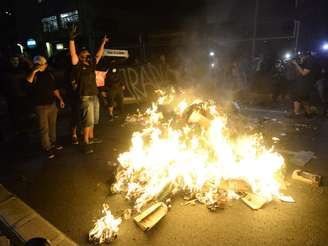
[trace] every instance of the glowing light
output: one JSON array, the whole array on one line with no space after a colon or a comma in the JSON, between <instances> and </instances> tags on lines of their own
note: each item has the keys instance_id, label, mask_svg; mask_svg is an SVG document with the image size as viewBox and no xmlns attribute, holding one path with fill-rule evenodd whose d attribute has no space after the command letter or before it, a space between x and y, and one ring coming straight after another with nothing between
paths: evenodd
<instances>
[{"instance_id":1,"label":"glowing light","mask_svg":"<svg viewBox=\"0 0 328 246\"><path fill-rule=\"evenodd\" d=\"M328 43L324 43L322 47L322 48L324 51L328 51Z\"/></svg>"},{"instance_id":2,"label":"glowing light","mask_svg":"<svg viewBox=\"0 0 328 246\"><path fill-rule=\"evenodd\" d=\"M284 57L287 61L288 60L291 59L291 55L292 57L291 52L290 54L289 52L285 54Z\"/></svg>"},{"instance_id":3,"label":"glowing light","mask_svg":"<svg viewBox=\"0 0 328 246\"><path fill-rule=\"evenodd\" d=\"M57 43L56 45L56 49L59 50L63 50L64 48L64 47L63 43Z\"/></svg>"},{"instance_id":4,"label":"glowing light","mask_svg":"<svg viewBox=\"0 0 328 246\"><path fill-rule=\"evenodd\" d=\"M30 48L35 48L37 44L36 41L37 40L30 38L32 39L28 39L27 42L27 46Z\"/></svg>"},{"instance_id":5,"label":"glowing light","mask_svg":"<svg viewBox=\"0 0 328 246\"><path fill-rule=\"evenodd\" d=\"M215 54L212 50L210 53L209 51L209 56L213 57L214 55L215 57Z\"/></svg>"},{"instance_id":6,"label":"glowing light","mask_svg":"<svg viewBox=\"0 0 328 246\"><path fill-rule=\"evenodd\" d=\"M211 63L210 67L211 65L211 68L213 68L215 67L215 63Z\"/></svg>"}]
</instances>

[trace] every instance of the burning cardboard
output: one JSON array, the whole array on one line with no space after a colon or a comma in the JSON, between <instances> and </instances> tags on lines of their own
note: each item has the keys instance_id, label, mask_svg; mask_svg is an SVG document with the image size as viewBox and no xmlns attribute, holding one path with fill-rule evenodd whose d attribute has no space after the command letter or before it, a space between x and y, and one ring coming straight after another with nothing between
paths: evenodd
<instances>
[{"instance_id":1,"label":"burning cardboard","mask_svg":"<svg viewBox=\"0 0 328 246\"><path fill-rule=\"evenodd\" d=\"M162 202L153 205L148 208L133 218L135 222L143 231L147 231L154 227L167 213L168 212L168 208L166 204Z\"/></svg>"},{"instance_id":2,"label":"burning cardboard","mask_svg":"<svg viewBox=\"0 0 328 246\"><path fill-rule=\"evenodd\" d=\"M245 197L241 198L244 203L246 204L251 208L255 210L257 210L261 208L267 203L267 199L264 198L258 195L252 193L248 193Z\"/></svg>"},{"instance_id":3,"label":"burning cardboard","mask_svg":"<svg viewBox=\"0 0 328 246\"><path fill-rule=\"evenodd\" d=\"M93 228L93 229L90 230L89 235L89 242L96 244L109 243L113 241L117 238L119 229L119 225L121 224L122 220L121 218L114 218L114 217L106 204L104 204L103 207L103 211L102 211L105 216L100 219L98 219Z\"/></svg>"},{"instance_id":4,"label":"burning cardboard","mask_svg":"<svg viewBox=\"0 0 328 246\"><path fill-rule=\"evenodd\" d=\"M322 178L321 176L307 172L297 169L296 171L295 169L292 175L292 179L302 181L302 182L317 186L320 186Z\"/></svg>"}]
</instances>

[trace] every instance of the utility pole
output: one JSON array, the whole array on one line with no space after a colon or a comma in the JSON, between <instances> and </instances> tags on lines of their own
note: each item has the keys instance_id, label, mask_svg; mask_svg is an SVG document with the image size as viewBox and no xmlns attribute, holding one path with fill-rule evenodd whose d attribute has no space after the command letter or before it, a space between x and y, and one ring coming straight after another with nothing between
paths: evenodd
<instances>
[{"instance_id":1,"label":"utility pole","mask_svg":"<svg viewBox=\"0 0 328 246\"><path fill-rule=\"evenodd\" d=\"M257 27L258 12L259 4L259 0L255 0L255 7L253 27L253 31L252 44L252 58L254 58L255 57L256 45Z\"/></svg>"}]
</instances>

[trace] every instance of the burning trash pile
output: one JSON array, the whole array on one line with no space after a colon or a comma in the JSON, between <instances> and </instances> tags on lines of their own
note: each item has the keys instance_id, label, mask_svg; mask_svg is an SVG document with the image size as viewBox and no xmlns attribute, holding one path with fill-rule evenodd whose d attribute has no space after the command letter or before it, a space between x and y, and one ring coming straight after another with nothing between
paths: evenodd
<instances>
[{"instance_id":1,"label":"burning trash pile","mask_svg":"<svg viewBox=\"0 0 328 246\"><path fill-rule=\"evenodd\" d=\"M133 134L130 149L118 157L119 165L116 175L116 181L112 187L113 193L119 193L134 204L133 211L140 214L133 219L144 230L148 230L155 223L166 214L167 209L166 200L178 194L182 194L186 200L194 200L205 205L212 211L225 207L229 201L240 198L253 209L258 209L275 198L285 201L292 202L292 198L282 194L281 189L285 188L284 179L284 158L272 149L264 146L262 136L258 134L249 135L231 127L227 115L214 102L195 99L189 99L186 95L173 92L167 94L161 91L159 98L147 111L128 118L129 122L139 122L143 128ZM159 217L154 216L153 220L147 217L157 212ZM144 217L150 220L143 221Z\"/></svg>"}]
</instances>

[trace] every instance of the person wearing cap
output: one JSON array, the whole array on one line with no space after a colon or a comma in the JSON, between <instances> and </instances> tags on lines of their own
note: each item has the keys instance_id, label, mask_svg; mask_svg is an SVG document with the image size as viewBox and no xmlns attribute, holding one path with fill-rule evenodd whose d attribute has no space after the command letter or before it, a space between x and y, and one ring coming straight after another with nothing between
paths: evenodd
<instances>
[{"instance_id":1,"label":"person wearing cap","mask_svg":"<svg viewBox=\"0 0 328 246\"><path fill-rule=\"evenodd\" d=\"M90 144L100 142L100 140L94 138L94 125L98 123L99 119L99 110L98 91L96 81L96 66L102 57L104 53L104 48L106 44L109 40L105 34L104 38L103 38L99 49L96 54L95 59L93 59L89 50L84 49L78 54L77 54L74 40L78 34L74 25L70 32L69 51L70 49L71 61L73 66L75 77L76 86L76 90L79 95L80 115L81 125L83 129L83 142L82 149L85 154L94 153L90 145Z\"/></svg>"},{"instance_id":2,"label":"person wearing cap","mask_svg":"<svg viewBox=\"0 0 328 246\"><path fill-rule=\"evenodd\" d=\"M48 65L46 59L42 56L36 56L33 60L34 66L31 71L26 78L32 90L32 98L39 120L39 126L41 134L41 144L42 148L48 155L48 159L52 159L56 156L54 151L64 148L62 146L56 145L56 126L57 114L58 110L55 102L55 98L59 100L60 108L64 108L65 104L62 98L59 90L56 84L54 75L47 70Z\"/></svg>"}]
</instances>

